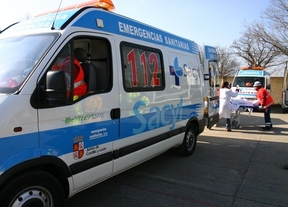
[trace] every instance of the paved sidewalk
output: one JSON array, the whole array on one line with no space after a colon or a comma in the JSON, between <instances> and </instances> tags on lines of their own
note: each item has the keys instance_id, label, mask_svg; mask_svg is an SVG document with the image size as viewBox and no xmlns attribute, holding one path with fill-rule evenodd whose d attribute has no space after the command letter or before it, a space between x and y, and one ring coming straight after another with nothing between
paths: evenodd
<instances>
[{"instance_id":1,"label":"paved sidewalk","mask_svg":"<svg viewBox=\"0 0 288 207\"><path fill-rule=\"evenodd\" d=\"M282 114L281 108L274 107L272 111L273 131L263 131L264 120L263 113L255 112L249 117L247 111L241 115L241 128L235 129L231 132L226 132L223 119L218 126L207 129L199 135L195 151L192 156L186 157L179 156L174 148L146 162L80 193L66 202L67 207L159 207L282 207L288 207L288 171L283 167L288 164L288 114Z\"/></svg>"},{"instance_id":2,"label":"paved sidewalk","mask_svg":"<svg viewBox=\"0 0 288 207\"><path fill-rule=\"evenodd\" d=\"M238 189L233 188L234 193L232 193L234 200L231 206L265 206L288 206L288 169L284 169L288 164L288 114L283 114L281 108L277 107L273 107L271 115L273 126L272 131L264 131L260 128L264 126L264 114L260 112L254 112L249 116L248 112L241 113L241 127L238 129L232 129L232 132L226 132L224 119L220 120L218 125L210 130L206 129L199 137L198 142L206 141L205 137L211 137L209 141L213 140L213 137L223 139L228 138L227 142L223 141L223 145L227 144L226 148L230 150L234 147L235 153L239 154L239 158L234 158L234 162L230 165L243 165L242 169L232 166L227 168L227 172L234 170L235 177L240 178ZM228 155L226 159L232 162L231 157L236 155ZM215 144L222 144L215 140Z\"/></svg>"}]
</instances>

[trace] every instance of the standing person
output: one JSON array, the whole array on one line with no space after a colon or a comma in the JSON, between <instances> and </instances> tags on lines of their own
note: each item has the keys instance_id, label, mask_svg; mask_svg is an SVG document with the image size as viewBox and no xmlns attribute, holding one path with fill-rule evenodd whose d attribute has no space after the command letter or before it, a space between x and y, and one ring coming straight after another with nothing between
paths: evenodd
<instances>
[{"instance_id":1,"label":"standing person","mask_svg":"<svg viewBox=\"0 0 288 207\"><path fill-rule=\"evenodd\" d=\"M219 112L220 118L225 118L226 120L226 131L231 131L231 113L232 107L230 101L231 97L236 97L238 94L239 89L235 89L237 90L234 92L230 89L229 84L227 81L225 81L222 86L220 90L220 101Z\"/></svg>"},{"instance_id":2,"label":"standing person","mask_svg":"<svg viewBox=\"0 0 288 207\"><path fill-rule=\"evenodd\" d=\"M265 130L269 130L272 128L272 124L270 114L271 107L274 103L274 101L272 97L268 91L262 86L261 82L257 81L256 81L253 86L257 93L256 97L259 102L259 108L264 110L264 113L265 127L261 127Z\"/></svg>"}]
</instances>

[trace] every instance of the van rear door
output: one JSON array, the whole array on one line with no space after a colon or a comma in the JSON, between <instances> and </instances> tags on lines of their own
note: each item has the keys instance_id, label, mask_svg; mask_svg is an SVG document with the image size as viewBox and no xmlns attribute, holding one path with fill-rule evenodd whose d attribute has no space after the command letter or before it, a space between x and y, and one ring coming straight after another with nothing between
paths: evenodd
<instances>
[{"instance_id":1,"label":"van rear door","mask_svg":"<svg viewBox=\"0 0 288 207\"><path fill-rule=\"evenodd\" d=\"M287 66L284 71L283 81L282 92L282 105L283 113L287 112L288 108L288 71Z\"/></svg>"},{"instance_id":2,"label":"van rear door","mask_svg":"<svg viewBox=\"0 0 288 207\"><path fill-rule=\"evenodd\" d=\"M204 49L204 69L205 73L208 72L208 74L209 79L205 78L207 75L204 74L204 77L205 81L204 85L206 94L205 94L208 110L207 118L208 118L207 126L209 129L214 125L218 123L219 119L219 77L218 58L216 48L209 46L205 46Z\"/></svg>"}]
</instances>

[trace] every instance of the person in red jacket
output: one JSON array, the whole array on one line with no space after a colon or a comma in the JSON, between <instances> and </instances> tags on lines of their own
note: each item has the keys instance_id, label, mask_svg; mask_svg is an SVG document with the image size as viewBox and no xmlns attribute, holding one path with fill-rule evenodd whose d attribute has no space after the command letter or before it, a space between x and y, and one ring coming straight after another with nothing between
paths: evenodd
<instances>
[{"instance_id":1,"label":"person in red jacket","mask_svg":"<svg viewBox=\"0 0 288 207\"><path fill-rule=\"evenodd\" d=\"M62 70L65 72L67 89L67 94L69 98L71 93L71 91L70 93L71 79L71 57L67 51L69 51L69 48L64 48L60 53L58 58L52 68L52 70ZM74 87L73 100L77 100L80 97L86 94L87 89L87 85L84 79L84 73L82 67L79 62L75 57L74 60Z\"/></svg>"},{"instance_id":2,"label":"person in red jacket","mask_svg":"<svg viewBox=\"0 0 288 207\"><path fill-rule=\"evenodd\" d=\"M257 81L256 81L253 86L257 93L256 97L259 102L259 108L264 110L265 127L262 128L265 130L269 130L272 128L272 124L270 114L271 107L274 103L274 101L272 97L268 91L262 86L261 82Z\"/></svg>"}]
</instances>

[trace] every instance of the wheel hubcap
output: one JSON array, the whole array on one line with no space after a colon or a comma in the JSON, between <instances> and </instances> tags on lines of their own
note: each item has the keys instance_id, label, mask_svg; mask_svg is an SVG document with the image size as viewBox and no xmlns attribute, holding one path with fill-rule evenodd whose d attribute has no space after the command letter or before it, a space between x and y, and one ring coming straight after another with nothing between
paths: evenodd
<instances>
[{"instance_id":1,"label":"wheel hubcap","mask_svg":"<svg viewBox=\"0 0 288 207\"><path fill-rule=\"evenodd\" d=\"M193 148L193 143L194 137L192 131L189 131L187 134L186 142L187 144L187 149L190 150Z\"/></svg>"},{"instance_id":2,"label":"wheel hubcap","mask_svg":"<svg viewBox=\"0 0 288 207\"><path fill-rule=\"evenodd\" d=\"M20 193L13 201L11 207L51 207L51 202L50 198L51 198L49 194L43 190L37 189L29 189L31 190L26 190Z\"/></svg>"}]
</instances>

